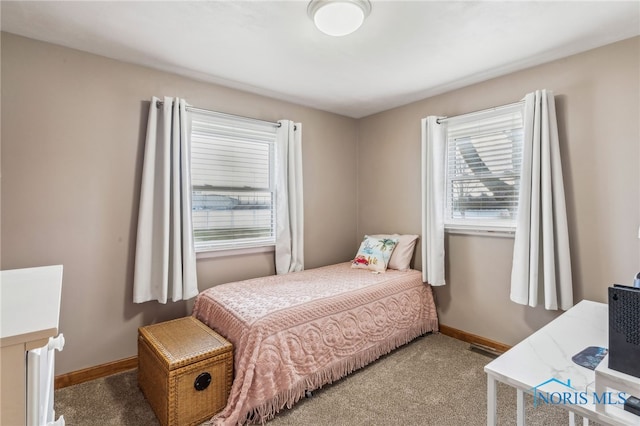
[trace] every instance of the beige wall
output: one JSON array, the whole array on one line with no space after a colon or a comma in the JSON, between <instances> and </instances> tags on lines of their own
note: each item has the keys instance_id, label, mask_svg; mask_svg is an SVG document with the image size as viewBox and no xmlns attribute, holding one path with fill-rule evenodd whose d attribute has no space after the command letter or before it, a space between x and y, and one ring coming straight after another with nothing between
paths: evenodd
<instances>
[{"instance_id":1,"label":"beige wall","mask_svg":"<svg viewBox=\"0 0 640 426\"><path fill-rule=\"evenodd\" d=\"M636 38L428 99L359 120L352 119L169 74L3 33L1 49L2 116L0 267L6 269L52 264L65 265L60 328L67 338L67 346L57 359L56 375L136 355L136 327L187 314L188 303L131 303L133 258L144 133L150 96L182 96L195 106L269 120L285 118L303 122L306 267L313 267L351 259L363 234L377 232L420 233L420 119L431 114L453 115L515 101L534 89L547 88L556 91L568 205L576 299L605 300L607 286L614 282L627 283L640 268L640 243L636 237L640 218L640 128L640 38ZM441 323L511 345L555 317L556 313L519 306L507 300L513 239L455 235L446 238L448 285L435 290ZM272 254L259 254L198 260L198 273L201 289L224 282L274 273ZM418 246L415 266L420 269Z\"/></svg>"},{"instance_id":2,"label":"beige wall","mask_svg":"<svg viewBox=\"0 0 640 426\"><path fill-rule=\"evenodd\" d=\"M635 38L437 96L359 120L358 166L358 234L385 232L420 233L420 119L429 115L455 115L517 101L532 90L545 88L555 91L567 200L573 267L575 302L585 299L606 302L607 287L614 283L631 283L633 275L640 270L640 242L637 237L640 220L640 86L640 38ZM509 301L509 286L513 238L451 235L446 238L446 273L448 285L436 289L440 323L507 344L514 344L557 315L540 308L524 307ZM416 268L420 267L419 247L416 256Z\"/></svg>"},{"instance_id":3,"label":"beige wall","mask_svg":"<svg viewBox=\"0 0 640 426\"><path fill-rule=\"evenodd\" d=\"M67 345L57 358L56 375L136 355L137 328L142 325L185 315L189 308L184 302L161 305L155 302L132 304L132 276L142 155L149 98L155 96L183 96L194 106L269 120L286 118L303 123L303 145L306 266L312 267L349 260L353 253L356 236L356 120L276 100L250 94L3 33L1 51L2 104L1 269L9 269L63 263L64 273L60 330L66 337ZM272 253L198 260L198 276L201 289L223 282L271 274L274 270Z\"/></svg>"}]
</instances>

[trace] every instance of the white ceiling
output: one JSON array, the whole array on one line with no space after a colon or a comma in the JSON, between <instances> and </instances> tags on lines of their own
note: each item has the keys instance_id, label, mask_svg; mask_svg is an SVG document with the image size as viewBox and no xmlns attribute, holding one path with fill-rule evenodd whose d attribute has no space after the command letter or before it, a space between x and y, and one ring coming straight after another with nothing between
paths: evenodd
<instances>
[{"instance_id":1,"label":"white ceiling","mask_svg":"<svg viewBox=\"0 0 640 426\"><path fill-rule=\"evenodd\" d=\"M356 118L365 116L477 82L597 47L640 34L640 1L473 1L372 1L372 12L359 31L337 39L320 33L306 15L307 1L191 1L131 2L1 1L1 30L20 35L289 101Z\"/></svg>"}]
</instances>

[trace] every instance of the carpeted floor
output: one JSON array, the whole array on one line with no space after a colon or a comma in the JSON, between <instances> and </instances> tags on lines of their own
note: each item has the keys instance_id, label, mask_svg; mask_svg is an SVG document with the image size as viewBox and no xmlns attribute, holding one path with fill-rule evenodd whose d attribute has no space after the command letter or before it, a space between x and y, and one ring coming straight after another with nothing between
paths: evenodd
<instances>
[{"instance_id":1,"label":"carpeted floor","mask_svg":"<svg viewBox=\"0 0 640 426\"><path fill-rule=\"evenodd\" d=\"M291 409L282 411L267 424L271 426L300 425L310 426L319 425L420 425L429 426L486 425L486 376L482 367L492 360L488 356L469 350L468 344L440 334L431 334L419 338L345 378L314 392L313 397L302 400ZM55 415L64 415L67 425L91 425L154 426L160 424L137 386L136 371L132 370L105 378L57 390L55 394ZM531 396L527 396L527 425L568 425L568 413L560 408L546 405L534 407ZM498 425L516 425L516 393L513 388L498 384ZM581 424L580 416L576 416L577 423Z\"/></svg>"}]
</instances>

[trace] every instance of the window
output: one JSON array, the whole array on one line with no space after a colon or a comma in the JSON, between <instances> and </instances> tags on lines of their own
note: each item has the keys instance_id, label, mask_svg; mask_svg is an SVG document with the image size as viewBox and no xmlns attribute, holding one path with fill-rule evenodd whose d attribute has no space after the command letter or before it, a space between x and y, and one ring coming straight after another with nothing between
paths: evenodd
<instances>
[{"instance_id":1,"label":"window","mask_svg":"<svg viewBox=\"0 0 640 426\"><path fill-rule=\"evenodd\" d=\"M523 140L523 123L524 103L518 103L481 112L449 118L445 121L446 147L446 157L445 228L452 230L491 231L514 231L518 202Z\"/></svg>"},{"instance_id":2,"label":"window","mask_svg":"<svg viewBox=\"0 0 640 426\"><path fill-rule=\"evenodd\" d=\"M190 115L191 130L192 214L196 252L225 249L273 245L275 241L275 204L274 151L276 128L273 124L238 117L208 114L192 111Z\"/></svg>"}]
</instances>

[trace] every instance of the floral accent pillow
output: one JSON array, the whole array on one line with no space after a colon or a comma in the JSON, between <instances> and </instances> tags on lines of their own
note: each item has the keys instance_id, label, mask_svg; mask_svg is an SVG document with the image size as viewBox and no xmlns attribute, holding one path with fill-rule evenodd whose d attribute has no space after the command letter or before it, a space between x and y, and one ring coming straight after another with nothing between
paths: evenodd
<instances>
[{"instance_id":1,"label":"floral accent pillow","mask_svg":"<svg viewBox=\"0 0 640 426\"><path fill-rule=\"evenodd\" d=\"M386 238L374 238L366 235L360 246L355 258L352 262L352 268L371 270L377 272L385 272L392 253L398 242L398 239Z\"/></svg>"}]
</instances>

